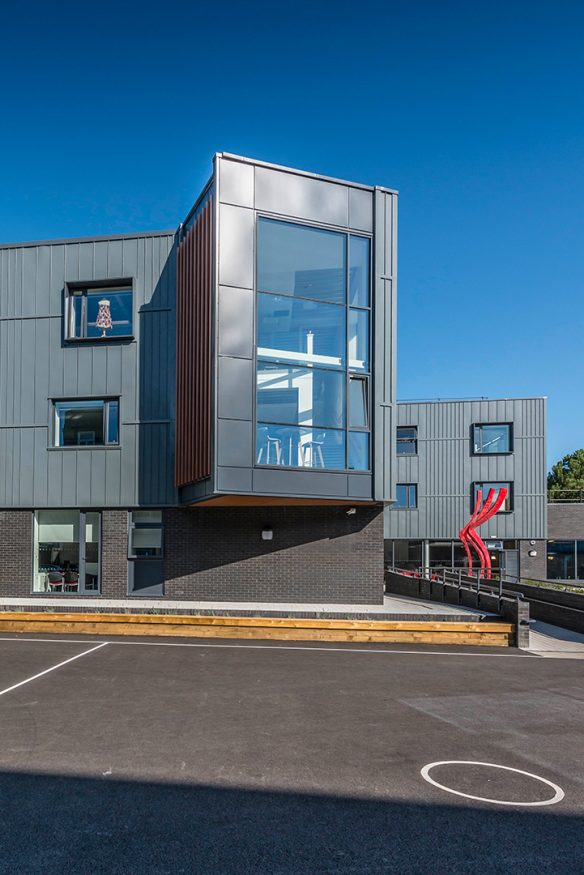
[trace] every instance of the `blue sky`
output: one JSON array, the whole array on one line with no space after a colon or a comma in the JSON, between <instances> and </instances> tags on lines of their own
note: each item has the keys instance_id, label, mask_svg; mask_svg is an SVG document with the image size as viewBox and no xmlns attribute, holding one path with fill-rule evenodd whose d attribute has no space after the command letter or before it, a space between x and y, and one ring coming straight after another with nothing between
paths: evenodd
<instances>
[{"instance_id":1,"label":"blue sky","mask_svg":"<svg viewBox=\"0 0 584 875\"><path fill-rule=\"evenodd\" d=\"M548 395L549 463L584 444L584 64L584 5L580 2L387 2L199 3L100 2L6 4L0 34L0 80L4 84L0 128L0 242L176 227L209 175L214 151L228 151L335 176L394 187L400 190L399 295L399 397L404 398Z\"/></svg>"}]
</instances>

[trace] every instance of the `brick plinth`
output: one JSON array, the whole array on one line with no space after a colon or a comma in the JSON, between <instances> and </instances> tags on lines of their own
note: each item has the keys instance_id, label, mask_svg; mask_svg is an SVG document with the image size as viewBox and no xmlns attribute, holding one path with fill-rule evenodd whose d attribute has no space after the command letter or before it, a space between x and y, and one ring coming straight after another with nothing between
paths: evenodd
<instances>
[{"instance_id":1,"label":"brick plinth","mask_svg":"<svg viewBox=\"0 0 584 875\"><path fill-rule=\"evenodd\" d=\"M168 509L165 514L165 596L172 599L284 602L322 602L379 604L383 602L383 508L359 506L354 515L347 515L346 508L300 507ZM273 540L262 540L262 530L269 528L273 533Z\"/></svg>"}]
</instances>

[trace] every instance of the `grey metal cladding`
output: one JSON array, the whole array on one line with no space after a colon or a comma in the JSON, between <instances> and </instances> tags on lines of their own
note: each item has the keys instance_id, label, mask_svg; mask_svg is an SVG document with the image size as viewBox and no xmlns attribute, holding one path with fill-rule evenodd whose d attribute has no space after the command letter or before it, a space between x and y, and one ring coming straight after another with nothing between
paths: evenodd
<instances>
[{"instance_id":1,"label":"grey metal cladding","mask_svg":"<svg viewBox=\"0 0 584 875\"><path fill-rule=\"evenodd\" d=\"M373 231L374 196L372 192L350 187L349 192L349 225L352 229L364 231L370 233Z\"/></svg>"},{"instance_id":2,"label":"grey metal cladding","mask_svg":"<svg viewBox=\"0 0 584 875\"><path fill-rule=\"evenodd\" d=\"M513 512L498 514L481 532L488 536L511 539L537 539L546 537L547 517L546 490L546 453L545 436L546 402L544 398L397 403L398 426L418 426L418 452L416 456L397 455L397 483L418 483L418 506L417 510L385 509L385 537L396 538L448 539L457 538L460 529L470 516L472 483L477 482L511 482L513 486ZM500 455L472 455L471 430L473 423L495 423L511 422L513 426L513 453Z\"/></svg>"},{"instance_id":3,"label":"grey metal cladding","mask_svg":"<svg viewBox=\"0 0 584 875\"><path fill-rule=\"evenodd\" d=\"M396 383L396 309L397 287L396 262L397 196L381 190L375 190L375 223L373 284L374 306L374 357L373 380L374 384L373 441L374 498L379 501L388 501L394 498L395 473L395 421Z\"/></svg>"},{"instance_id":4,"label":"grey metal cladding","mask_svg":"<svg viewBox=\"0 0 584 875\"><path fill-rule=\"evenodd\" d=\"M218 252L219 264L219 283L224 285L252 289L254 284L254 211L245 208L226 204L220 204Z\"/></svg>"},{"instance_id":5,"label":"grey metal cladding","mask_svg":"<svg viewBox=\"0 0 584 875\"><path fill-rule=\"evenodd\" d=\"M347 474L343 473L306 471L283 470L255 468L253 472L253 484L255 493L269 495L303 496L337 498L346 498L348 490L347 485Z\"/></svg>"},{"instance_id":6,"label":"grey metal cladding","mask_svg":"<svg viewBox=\"0 0 584 875\"><path fill-rule=\"evenodd\" d=\"M218 354L251 359L253 355L254 296L253 290L220 286L218 292Z\"/></svg>"},{"instance_id":7,"label":"grey metal cladding","mask_svg":"<svg viewBox=\"0 0 584 875\"><path fill-rule=\"evenodd\" d=\"M252 493L252 468L223 467L219 467L217 474L217 488L219 492Z\"/></svg>"},{"instance_id":8,"label":"grey metal cladding","mask_svg":"<svg viewBox=\"0 0 584 875\"><path fill-rule=\"evenodd\" d=\"M172 420L174 416L174 330L175 263L174 234L78 240L0 249L0 506L31 508L68 506L97 507L133 506L143 502L157 505L173 503L175 496L167 461L172 458ZM67 282L97 281L132 277L134 289L134 341L67 344L63 339L64 288ZM120 447L53 449L52 398L120 397Z\"/></svg>"},{"instance_id":9,"label":"grey metal cladding","mask_svg":"<svg viewBox=\"0 0 584 875\"><path fill-rule=\"evenodd\" d=\"M217 466L249 468L253 459L253 425L251 421L245 421L229 419L219 419L217 425L218 442L216 449Z\"/></svg>"},{"instance_id":10,"label":"grey metal cladding","mask_svg":"<svg viewBox=\"0 0 584 875\"><path fill-rule=\"evenodd\" d=\"M362 498L384 501L393 497L393 456L395 452L393 409L395 398L395 263L396 194L382 190L356 186L337 180L328 180L282 168L269 167L232 156L217 155L215 166L218 201L218 277L216 281L217 318L216 327L216 412L215 467L253 467L252 486L248 489L250 478L239 473L236 480L254 494ZM254 229L258 214L271 213L283 219L297 220L375 235L372 300L374 315L374 396L372 460L375 473L375 492L372 476L287 469L254 469L253 441L247 448L246 462L235 423L228 428L224 419L254 422L255 271ZM252 199L250 191L252 177L256 181Z\"/></svg>"},{"instance_id":11,"label":"grey metal cladding","mask_svg":"<svg viewBox=\"0 0 584 875\"><path fill-rule=\"evenodd\" d=\"M254 208L254 165L237 162L221 160L221 169L220 198L222 203L250 208Z\"/></svg>"},{"instance_id":12,"label":"grey metal cladding","mask_svg":"<svg viewBox=\"0 0 584 875\"><path fill-rule=\"evenodd\" d=\"M253 420L253 394L254 388L253 365L251 360L219 356L218 363L217 409L219 419ZM251 455L248 461L251 462Z\"/></svg>"},{"instance_id":13,"label":"grey metal cladding","mask_svg":"<svg viewBox=\"0 0 584 875\"><path fill-rule=\"evenodd\" d=\"M346 186L317 179L256 166L255 171L255 210L280 214L291 217L340 226L347 227L349 219L349 190Z\"/></svg>"}]
</instances>

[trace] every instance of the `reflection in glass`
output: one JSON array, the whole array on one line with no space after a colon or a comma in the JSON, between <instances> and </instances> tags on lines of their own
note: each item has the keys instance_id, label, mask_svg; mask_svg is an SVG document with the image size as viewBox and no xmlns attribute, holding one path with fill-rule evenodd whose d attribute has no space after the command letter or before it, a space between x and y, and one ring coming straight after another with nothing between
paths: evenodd
<instances>
[{"instance_id":1,"label":"reflection in glass","mask_svg":"<svg viewBox=\"0 0 584 875\"><path fill-rule=\"evenodd\" d=\"M129 286L120 288L84 289L75 289L70 292L69 299L69 319L68 338L101 338L102 330L96 326L100 300L104 298L108 300L113 324L111 329L107 329L107 337L127 337L133 334L133 293Z\"/></svg>"},{"instance_id":2,"label":"reflection in glass","mask_svg":"<svg viewBox=\"0 0 584 875\"><path fill-rule=\"evenodd\" d=\"M570 541L554 541L552 540L547 542L547 578L551 580L571 580L575 579L575 566L576 544L574 540Z\"/></svg>"},{"instance_id":3,"label":"reflection in glass","mask_svg":"<svg viewBox=\"0 0 584 875\"><path fill-rule=\"evenodd\" d=\"M98 590L99 580L99 554L100 532L100 513L85 513L85 590Z\"/></svg>"},{"instance_id":4,"label":"reflection in glass","mask_svg":"<svg viewBox=\"0 0 584 875\"><path fill-rule=\"evenodd\" d=\"M107 444L117 444L119 439L119 402L116 400L112 400L107 403Z\"/></svg>"},{"instance_id":5,"label":"reflection in glass","mask_svg":"<svg viewBox=\"0 0 584 875\"><path fill-rule=\"evenodd\" d=\"M258 294L257 357L291 361L302 364L312 364L335 368L343 367L345 362L345 308L334 305L300 300L265 294Z\"/></svg>"},{"instance_id":6,"label":"reflection in glass","mask_svg":"<svg viewBox=\"0 0 584 875\"><path fill-rule=\"evenodd\" d=\"M349 295L349 305L365 307L369 306L370 262L370 239L353 235L350 238Z\"/></svg>"},{"instance_id":7,"label":"reflection in glass","mask_svg":"<svg viewBox=\"0 0 584 875\"><path fill-rule=\"evenodd\" d=\"M396 484L396 500L392 507L395 508L400 509L417 508L417 484Z\"/></svg>"},{"instance_id":8,"label":"reflection in glass","mask_svg":"<svg viewBox=\"0 0 584 875\"><path fill-rule=\"evenodd\" d=\"M398 455L413 455L417 454L417 427L397 427L396 432L396 450Z\"/></svg>"},{"instance_id":9,"label":"reflection in glass","mask_svg":"<svg viewBox=\"0 0 584 875\"><path fill-rule=\"evenodd\" d=\"M419 569L422 564L422 541L416 540L395 540L393 543L393 563L395 567L414 570Z\"/></svg>"},{"instance_id":10,"label":"reflection in glass","mask_svg":"<svg viewBox=\"0 0 584 875\"><path fill-rule=\"evenodd\" d=\"M33 590L37 592L66 593L75 593L99 590L100 536L100 512L81 512L77 510L57 510L49 509L36 512L34 526L35 531L33 561L34 568Z\"/></svg>"},{"instance_id":11,"label":"reflection in glass","mask_svg":"<svg viewBox=\"0 0 584 875\"><path fill-rule=\"evenodd\" d=\"M510 424L478 424L474 426L474 450L475 454L487 454L506 453L511 451L511 428Z\"/></svg>"},{"instance_id":12,"label":"reflection in glass","mask_svg":"<svg viewBox=\"0 0 584 875\"><path fill-rule=\"evenodd\" d=\"M354 370L368 371L369 367L369 311L350 309L349 314L348 347L349 369Z\"/></svg>"},{"instance_id":13,"label":"reflection in glass","mask_svg":"<svg viewBox=\"0 0 584 875\"><path fill-rule=\"evenodd\" d=\"M73 446L104 445L104 402L99 400L89 400L74 402L56 402L56 407L58 422L58 446Z\"/></svg>"},{"instance_id":14,"label":"reflection in glass","mask_svg":"<svg viewBox=\"0 0 584 875\"><path fill-rule=\"evenodd\" d=\"M346 234L291 223L261 218L258 222L258 290L340 303L345 303L346 246Z\"/></svg>"},{"instance_id":15,"label":"reflection in glass","mask_svg":"<svg viewBox=\"0 0 584 875\"><path fill-rule=\"evenodd\" d=\"M119 440L119 402L115 400L108 401L98 400L84 400L79 401L56 402L55 406L57 421L55 432L55 445L60 447L73 446L99 446L117 444Z\"/></svg>"},{"instance_id":16,"label":"reflection in glass","mask_svg":"<svg viewBox=\"0 0 584 875\"><path fill-rule=\"evenodd\" d=\"M257 362L257 389L256 400L258 420L299 425L316 425L340 428L344 427L345 391L345 380L342 372Z\"/></svg>"},{"instance_id":17,"label":"reflection in glass","mask_svg":"<svg viewBox=\"0 0 584 875\"><path fill-rule=\"evenodd\" d=\"M487 498L490 490L493 489L495 492L494 500L497 500L498 495L500 488L505 488L507 491L506 498L498 512L499 513L512 511L511 500L511 484L508 482L478 482L480 483L475 483L473 508L476 501L479 489L482 491L482 497L483 503Z\"/></svg>"},{"instance_id":18,"label":"reflection in glass","mask_svg":"<svg viewBox=\"0 0 584 875\"><path fill-rule=\"evenodd\" d=\"M359 471L365 471L369 470L369 434L366 432L349 432L348 437L348 465L349 469Z\"/></svg>"},{"instance_id":19,"label":"reflection in glass","mask_svg":"<svg viewBox=\"0 0 584 875\"><path fill-rule=\"evenodd\" d=\"M367 379L358 377L350 377L349 400L349 425L354 428L368 428L368 422Z\"/></svg>"},{"instance_id":20,"label":"reflection in glass","mask_svg":"<svg viewBox=\"0 0 584 875\"><path fill-rule=\"evenodd\" d=\"M345 469L345 432L340 430L276 425L258 423L256 433L256 464L263 465L336 469Z\"/></svg>"},{"instance_id":21,"label":"reflection in glass","mask_svg":"<svg viewBox=\"0 0 584 875\"><path fill-rule=\"evenodd\" d=\"M452 550L453 542L449 541L442 542L438 541L430 541L429 546L429 563L431 568L452 568Z\"/></svg>"},{"instance_id":22,"label":"reflection in glass","mask_svg":"<svg viewBox=\"0 0 584 875\"><path fill-rule=\"evenodd\" d=\"M163 528L162 510L136 510L131 513L130 522L130 549L129 554L131 558L160 558L163 554Z\"/></svg>"}]
</instances>

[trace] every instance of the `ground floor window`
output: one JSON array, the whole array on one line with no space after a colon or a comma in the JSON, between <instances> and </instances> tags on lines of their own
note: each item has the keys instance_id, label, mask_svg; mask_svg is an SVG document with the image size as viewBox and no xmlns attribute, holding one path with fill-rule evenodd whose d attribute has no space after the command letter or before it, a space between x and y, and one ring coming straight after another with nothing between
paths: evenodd
<instances>
[{"instance_id":1,"label":"ground floor window","mask_svg":"<svg viewBox=\"0 0 584 875\"><path fill-rule=\"evenodd\" d=\"M418 570L422 565L422 540L394 540L392 546L391 563L393 567L411 570Z\"/></svg>"},{"instance_id":2,"label":"ground floor window","mask_svg":"<svg viewBox=\"0 0 584 875\"><path fill-rule=\"evenodd\" d=\"M547 578L551 580L584 580L584 541L574 540L563 541L549 540L547 544Z\"/></svg>"},{"instance_id":3,"label":"ground floor window","mask_svg":"<svg viewBox=\"0 0 584 875\"><path fill-rule=\"evenodd\" d=\"M161 558L163 554L162 510L137 510L130 513L129 558Z\"/></svg>"},{"instance_id":4,"label":"ground floor window","mask_svg":"<svg viewBox=\"0 0 584 875\"><path fill-rule=\"evenodd\" d=\"M95 593L100 591L101 514L97 512L88 512L76 510L37 510L34 515L34 543L33 547L34 565L33 591L52 593Z\"/></svg>"}]
</instances>

